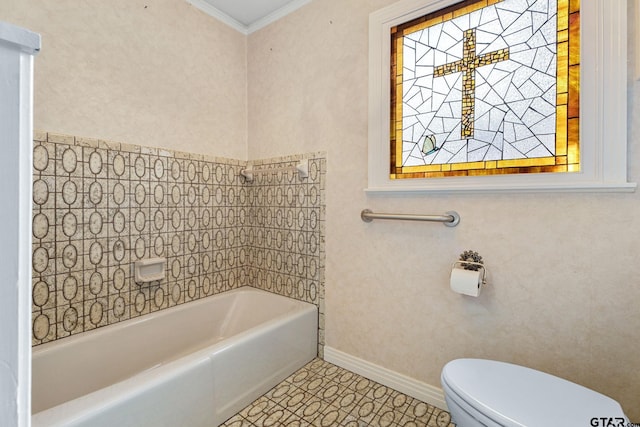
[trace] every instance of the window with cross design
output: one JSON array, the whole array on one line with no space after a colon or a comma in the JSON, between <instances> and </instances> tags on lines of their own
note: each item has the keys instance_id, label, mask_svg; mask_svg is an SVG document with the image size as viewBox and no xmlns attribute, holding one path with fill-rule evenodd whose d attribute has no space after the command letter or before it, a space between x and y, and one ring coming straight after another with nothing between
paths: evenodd
<instances>
[{"instance_id":1,"label":"window with cross design","mask_svg":"<svg viewBox=\"0 0 640 427\"><path fill-rule=\"evenodd\" d=\"M432 12L391 28L390 179L396 179L580 171L580 2L576 0L469 0Z\"/></svg>"}]
</instances>

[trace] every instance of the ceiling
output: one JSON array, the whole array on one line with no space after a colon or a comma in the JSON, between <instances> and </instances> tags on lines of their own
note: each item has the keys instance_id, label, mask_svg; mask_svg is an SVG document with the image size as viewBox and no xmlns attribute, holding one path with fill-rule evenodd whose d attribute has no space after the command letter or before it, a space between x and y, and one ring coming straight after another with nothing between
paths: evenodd
<instances>
[{"instance_id":1,"label":"ceiling","mask_svg":"<svg viewBox=\"0 0 640 427\"><path fill-rule=\"evenodd\" d=\"M186 0L191 4L208 14L222 21L228 25L245 34L249 34L277 20L299 8L312 0Z\"/></svg>"}]
</instances>

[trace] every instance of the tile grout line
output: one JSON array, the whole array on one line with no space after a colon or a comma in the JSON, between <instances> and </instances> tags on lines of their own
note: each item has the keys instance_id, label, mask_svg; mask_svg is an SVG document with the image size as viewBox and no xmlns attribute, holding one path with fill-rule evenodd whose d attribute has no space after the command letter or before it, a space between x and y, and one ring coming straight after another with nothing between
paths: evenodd
<instances>
[{"instance_id":1,"label":"tile grout line","mask_svg":"<svg viewBox=\"0 0 640 427\"><path fill-rule=\"evenodd\" d=\"M314 426L326 427L337 425L351 427L380 426L429 427L454 427L447 412L321 359L316 358L284 380L224 423L221 427Z\"/></svg>"}]
</instances>

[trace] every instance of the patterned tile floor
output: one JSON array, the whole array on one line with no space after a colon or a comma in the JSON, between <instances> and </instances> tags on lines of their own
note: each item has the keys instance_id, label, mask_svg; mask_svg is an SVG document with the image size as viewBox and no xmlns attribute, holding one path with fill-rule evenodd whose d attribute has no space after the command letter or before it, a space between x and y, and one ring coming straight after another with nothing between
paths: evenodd
<instances>
[{"instance_id":1,"label":"patterned tile floor","mask_svg":"<svg viewBox=\"0 0 640 427\"><path fill-rule=\"evenodd\" d=\"M320 359L314 359L226 422L222 427L261 427L276 426L299 427L309 426L320 427L340 426L353 427L387 426L392 427L455 427L451 422L449 413Z\"/></svg>"}]
</instances>

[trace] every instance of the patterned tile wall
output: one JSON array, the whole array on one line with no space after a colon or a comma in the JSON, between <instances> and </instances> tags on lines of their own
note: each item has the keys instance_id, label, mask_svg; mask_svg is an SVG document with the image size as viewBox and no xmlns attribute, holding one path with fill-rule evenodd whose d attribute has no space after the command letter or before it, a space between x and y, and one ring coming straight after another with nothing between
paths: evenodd
<instances>
[{"instance_id":1,"label":"patterned tile wall","mask_svg":"<svg viewBox=\"0 0 640 427\"><path fill-rule=\"evenodd\" d=\"M322 153L303 156L292 156L285 158L264 160L252 163L251 168L265 173L255 173L253 180L248 187L248 214L247 225L249 265L248 271L250 282L262 289L279 294L316 304L319 308L319 356L323 358L324 336L324 288L325 188L326 160ZM308 159L308 178L300 179L296 173L276 170L294 166L303 159Z\"/></svg>"},{"instance_id":2,"label":"patterned tile wall","mask_svg":"<svg viewBox=\"0 0 640 427\"><path fill-rule=\"evenodd\" d=\"M324 157L311 154L312 177L304 182L290 173L284 177L263 175L249 184L239 173L245 162L36 131L34 140L33 217L33 346L191 301L248 284L317 304L323 312L324 224ZM130 268L134 261L151 257L166 257L167 279L144 284L135 283ZM258 167L269 167L292 160L287 158L260 162ZM260 194L283 195L268 199ZM284 273L274 276L274 268ZM294 214L299 222L288 220Z\"/></svg>"}]
</instances>

